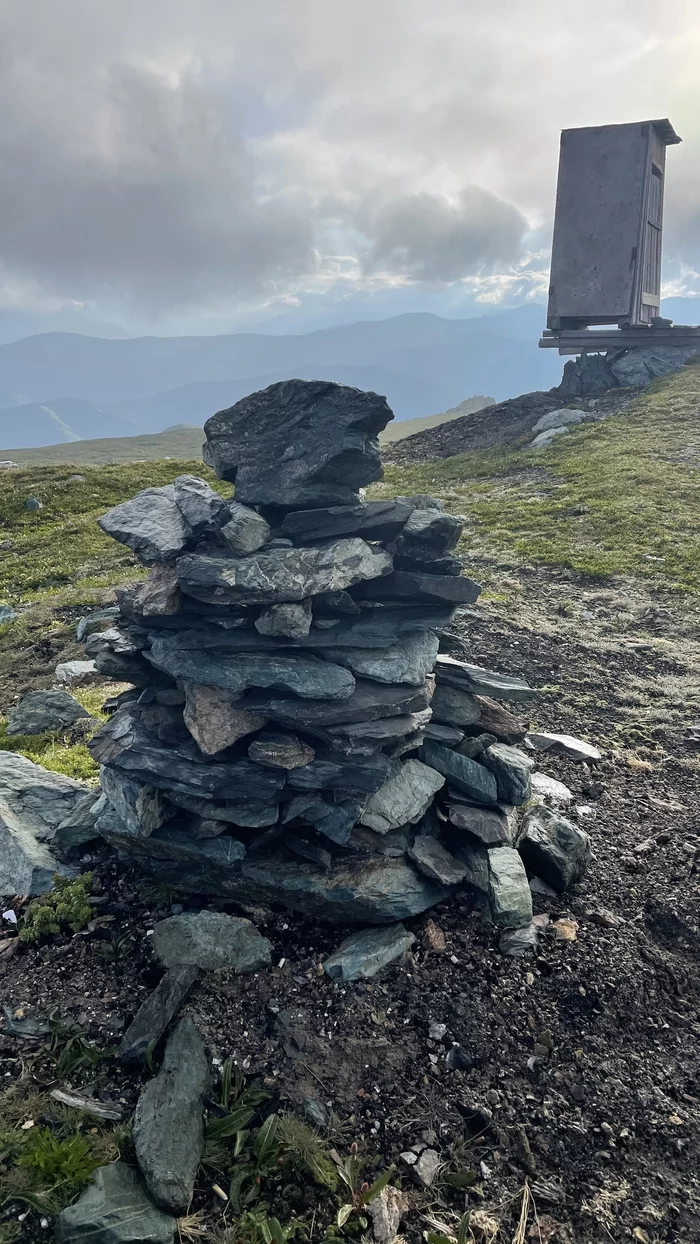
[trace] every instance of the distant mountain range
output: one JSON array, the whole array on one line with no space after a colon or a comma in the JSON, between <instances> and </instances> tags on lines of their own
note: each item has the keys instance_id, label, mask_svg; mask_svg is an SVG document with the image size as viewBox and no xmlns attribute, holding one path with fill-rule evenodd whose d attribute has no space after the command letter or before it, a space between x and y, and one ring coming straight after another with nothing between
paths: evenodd
<instances>
[{"instance_id":1,"label":"distant mountain range","mask_svg":"<svg viewBox=\"0 0 700 1244\"><path fill-rule=\"evenodd\" d=\"M215 411L230 405L246 394L285 378L328 379L385 394L398 420L422 418L454 408L473 394L489 394L497 401L535 389L548 389L559 382L563 362L555 351L540 351L536 345L545 319L545 307L530 305L469 319L447 319L428 313L414 313L301 334L242 333L207 337L119 337L121 330L105 325L105 336L91 337L75 332L40 333L0 345L0 447L9 450L85 439L153 434L180 423L200 425ZM671 299L663 309L680 321L691 322L698 312L695 299Z\"/></svg>"}]
</instances>

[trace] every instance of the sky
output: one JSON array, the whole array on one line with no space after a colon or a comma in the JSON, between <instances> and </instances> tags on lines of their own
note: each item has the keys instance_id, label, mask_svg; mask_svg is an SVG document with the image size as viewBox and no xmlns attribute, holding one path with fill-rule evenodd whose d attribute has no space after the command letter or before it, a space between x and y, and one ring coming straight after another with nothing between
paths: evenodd
<instances>
[{"instance_id":1,"label":"sky","mask_svg":"<svg viewBox=\"0 0 700 1244\"><path fill-rule=\"evenodd\" d=\"M284 331L423 309L447 315L475 314L546 297L560 129L668 116L685 142L668 152L664 280L668 295L700 295L700 4L694 0L459 0L56 0L4 0L0 17L0 312L74 313L141 332L223 332L267 324Z\"/></svg>"}]
</instances>

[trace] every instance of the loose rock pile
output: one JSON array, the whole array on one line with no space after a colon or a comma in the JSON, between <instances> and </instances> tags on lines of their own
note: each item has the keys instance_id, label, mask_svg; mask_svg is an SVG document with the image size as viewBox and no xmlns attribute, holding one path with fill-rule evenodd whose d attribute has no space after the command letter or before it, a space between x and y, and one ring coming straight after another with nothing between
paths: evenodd
<instances>
[{"instance_id":1,"label":"loose rock pile","mask_svg":"<svg viewBox=\"0 0 700 1244\"><path fill-rule=\"evenodd\" d=\"M497 923L518 927L532 920L531 895L523 859L533 859L554 886L579 876L588 854L587 835L558 816L521 823L512 810L530 800L532 759L513 745L524 739L527 727L498 702L526 700L535 694L527 684L439 653L441 638L459 606L476 601L480 590L454 553L464 523L427 495L365 503L357 490L382 476L376 436L393 416L383 397L323 382L287 381L252 395L207 421L204 460L235 487L235 501L225 501L202 480L185 475L166 487L147 489L102 517L99 525L151 568L147 579L118 593L120 614L109 629L87 634L86 651L99 672L134 686L118 699L113 717L91 742L106 799L95 826L107 841L180 890L254 902L272 902L341 922L387 924L415 915L466 884L479 895Z\"/></svg>"}]
</instances>

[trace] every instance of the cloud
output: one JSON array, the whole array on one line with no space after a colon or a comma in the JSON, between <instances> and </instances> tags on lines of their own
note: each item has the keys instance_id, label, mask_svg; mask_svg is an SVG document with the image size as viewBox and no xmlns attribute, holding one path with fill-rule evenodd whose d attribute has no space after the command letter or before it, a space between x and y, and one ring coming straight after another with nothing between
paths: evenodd
<instances>
[{"instance_id":1,"label":"cloud","mask_svg":"<svg viewBox=\"0 0 700 1244\"><path fill-rule=\"evenodd\" d=\"M406 196L392 201L381 208L371 222L372 242L365 260L366 270L383 270L421 281L452 282L483 269L490 270L499 263L508 265L519 257L527 224L520 211L479 187L467 187L455 203L440 196L424 193Z\"/></svg>"},{"instance_id":2,"label":"cloud","mask_svg":"<svg viewBox=\"0 0 700 1244\"><path fill-rule=\"evenodd\" d=\"M0 284L46 302L89 302L164 319L176 307L198 315L319 296L326 291L490 281L489 290L514 290L527 259L523 247L548 250L560 128L669 114L688 143L668 156L668 258L677 263L693 247L700 197L696 176L700 13L696 1L590 0L585 13L576 0L501 0L491 7L475 0L293 0L121 0L117 5L85 0L8 0L0 11Z\"/></svg>"}]
</instances>

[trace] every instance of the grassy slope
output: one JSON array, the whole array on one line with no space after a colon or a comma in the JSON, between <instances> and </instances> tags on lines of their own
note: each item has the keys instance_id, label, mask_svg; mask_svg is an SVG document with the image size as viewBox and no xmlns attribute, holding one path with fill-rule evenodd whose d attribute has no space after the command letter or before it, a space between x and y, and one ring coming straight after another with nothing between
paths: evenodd
<instances>
[{"instance_id":1,"label":"grassy slope","mask_svg":"<svg viewBox=\"0 0 700 1244\"><path fill-rule=\"evenodd\" d=\"M387 467L385 482L374 489L374 496L430 490L446 499L450 509L466 512L471 521L463 539L463 549L507 550L523 561L566 568L597 577L634 573L682 590L697 592L700 587L700 546L696 532L700 492L700 367L691 367L655 383L621 415L573 431L553 443L549 450L506 452L500 449L462 455L409 467Z\"/></svg>"}]
</instances>

